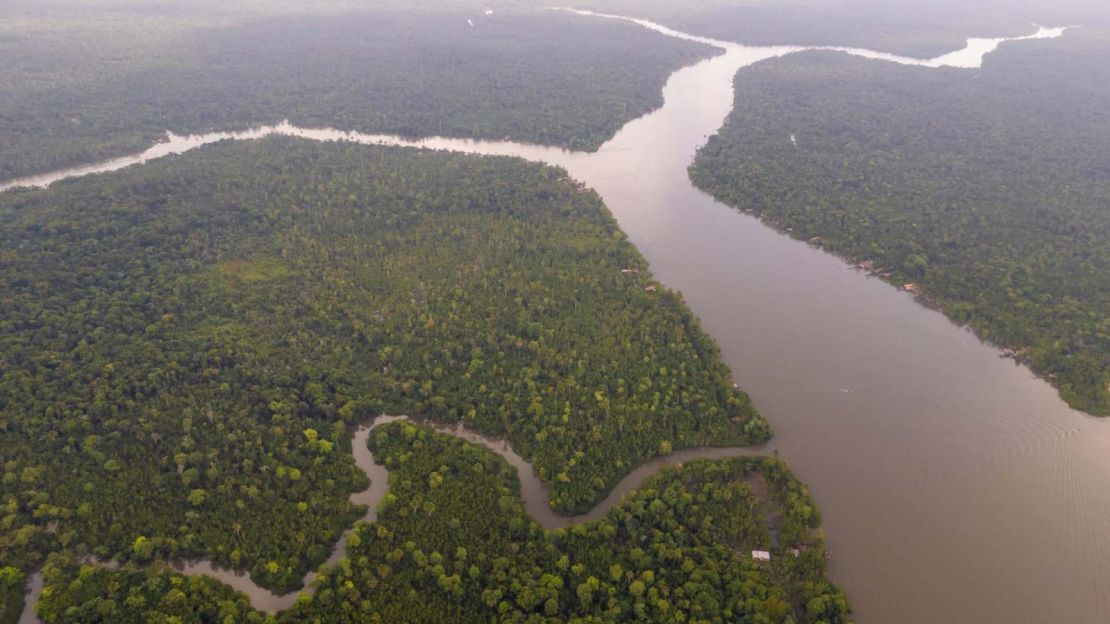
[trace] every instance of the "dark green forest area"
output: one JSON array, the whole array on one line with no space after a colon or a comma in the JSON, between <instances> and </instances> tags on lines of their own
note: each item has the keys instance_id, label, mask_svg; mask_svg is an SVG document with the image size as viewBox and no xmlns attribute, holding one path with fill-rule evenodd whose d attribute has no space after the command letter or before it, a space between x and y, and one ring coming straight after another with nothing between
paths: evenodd
<instances>
[{"instance_id":1,"label":"dark green forest area","mask_svg":"<svg viewBox=\"0 0 1110 624\"><path fill-rule=\"evenodd\" d=\"M1110 121L1110 31L1096 27L1069 31L1062 39L1001 47L980 71L932 70L887 64L824 53L812 53L765 63L740 72L736 79L736 106L722 131L702 150L690 172L695 183L722 201L754 213L783 230L855 260L870 261L895 284L914 283L955 322L968 324L981 336L1008 348L1055 384L1068 404L1093 414L1110 415Z\"/></svg>"},{"instance_id":2,"label":"dark green forest area","mask_svg":"<svg viewBox=\"0 0 1110 624\"><path fill-rule=\"evenodd\" d=\"M683 622L836 623L849 621L846 597L825 577L825 553L818 530L820 517L807 493L777 458L757 457L695 462L661 472L597 522L546 533L526 515L520 501L515 471L491 451L406 423L394 423L374 432L369 440L377 458L390 468L390 490L375 523L359 527L346 559L318 580L317 593L277 616L278 622L454 622ZM266 618L203 578L183 578L167 572L113 571L56 557L47 568L47 590L58 589L42 602L47 622L82 622L108 617L114 622L183 621L260 621ZM752 548L772 551L770 563L751 560Z\"/></svg>"},{"instance_id":3,"label":"dark green forest area","mask_svg":"<svg viewBox=\"0 0 1110 624\"><path fill-rule=\"evenodd\" d=\"M594 150L626 122L660 105L662 84L673 70L714 53L710 48L657 35L630 24L545 10L548 3L412 2L402 10L336 0L300 5L286 1L225 3L207 1L130 3L119 0L12 0L0 13L0 181L139 151L172 131L178 134L237 129L289 120L296 124L416 136L438 135L522 141ZM1067 2L1007 12L991 3L973 9L950 2L907 10L868 1L794 0L774 6L729 0L705 0L693 6L650 0L593 0L576 6L651 18L690 32L753 44L850 45L929 57L961 47L966 36L1026 34L1031 18L1058 24L1088 16Z\"/></svg>"},{"instance_id":4,"label":"dark green forest area","mask_svg":"<svg viewBox=\"0 0 1110 624\"><path fill-rule=\"evenodd\" d=\"M139 6L122 5L113 12L94 12L84 24L64 12L39 14L34 8L20 13L17 6L0 12L11 21L0 29L0 166L0 181L139 151L172 131L178 134L237 129L289 120L295 124L417 136L438 135L522 141L594 150L627 122L662 104L661 87L672 70L714 53L711 48L663 37L634 25L543 10L516 10L485 15L482 11L346 10L244 18L224 23L203 21L204 12L167 8L145 11Z\"/></svg>"},{"instance_id":5,"label":"dark green forest area","mask_svg":"<svg viewBox=\"0 0 1110 624\"><path fill-rule=\"evenodd\" d=\"M580 511L601 498L621 476L653 455L686 446L763 442L771 431L732 383L718 351L678 296L664 289L646 292L653 278L594 193L581 191L559 170L515 160L269 138L258 142L225 143L120 172L58 183L49 189L0 194L0 431L0 565L29 570L48 552L62 550L127 561L203 557L251 572L257 583L284 592L325 558L341 531L360 513L346 498L366 482L351 460L349 426L384 412L416 414L502 436L537 467L559 510Z\"/></svg>"},{"instance_id":6,"label":"dark green forest area","mask_svg":"<svg viewBox=\"0 0 1110 624\"><path fill-rule=\"evenodd\" d=\"M6 624L18 622L24 602L25 574L19 569L12 566L1 566L0 571L0 623Z\"/></svg>"}]
</instances>

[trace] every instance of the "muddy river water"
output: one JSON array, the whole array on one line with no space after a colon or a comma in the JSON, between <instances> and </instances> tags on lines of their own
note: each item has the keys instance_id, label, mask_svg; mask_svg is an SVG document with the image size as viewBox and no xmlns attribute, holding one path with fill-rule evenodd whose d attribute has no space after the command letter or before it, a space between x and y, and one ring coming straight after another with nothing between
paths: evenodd
<instances>
[{"instance_id":1,"label":"muddy river water","mask_svg":"<svg viewBox=\"0 0 1110 624\"><path fill-rule=\"evenodd\" d=\"M732 76L748 64L813 48L744 46L683 34L649 22L632 21L658 32L715 46L722 54L675 72L666 82L664 107L629 123L596 153L574 153L542 146L449 139L410 140L283 124L244 132L172 137L141 155L1 185L44 185L66 176L112 170L226 138L250 139L273 134L517 156L561 166L597 191L664 284L679 291L720 346L734 377L776 429L771 444L810 488L823 513L833 579L848 591L861 623L1102 623L1110 620L1110 424L1068 409L1050 386L969 333L890 286L851 269L844 261L777 233L754 218L724 206L692 186L685 172L695 153L721 125L733 104ZM926 61L855 49L830 48L883 62L976 70L985 55L1007 40L971 39L966 49ZM524 478L529 467L502 444L486 441L521 469L527 510L546 527L583 519L558 518L547 509L541 483ZM267 597L246 578L193 563L189 572L213 573L248 593L262 608L279 609L294 597ZM643 465L588 517L595 517L662 463L688 459L700 453L689 450L681 456ZM359 465L369 470L375 488L385 488L385 480L366 456L363 431L354 444ZM1059 37L1064 30L1042 28L1029 38Z\"/></svg>"}]
</instances>

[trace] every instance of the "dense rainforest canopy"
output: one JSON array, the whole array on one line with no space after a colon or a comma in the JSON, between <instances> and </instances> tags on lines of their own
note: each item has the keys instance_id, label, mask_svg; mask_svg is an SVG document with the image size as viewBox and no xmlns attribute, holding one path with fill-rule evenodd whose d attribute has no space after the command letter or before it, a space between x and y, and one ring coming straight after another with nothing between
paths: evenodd
<instances>
[{"instance_id":1,"label":"dense rainforest canopy","mask_svg":"<svg viewBox=\"0 0 1110 624\"><path fill-rule=\"evenodd\" d=\"M0 442L0 565L27 570L47 552L64 549L124 560L206 556L223 565L250 570L259 584L282 591L297 587L305 571L324 559L340 533L359 514L346 495L365 486L365 477L351 462L348 426L385 412L420 415L507 437L550 486L556 509L579 511L601 498L622 475L655 454L692 445L763 442L771 431L732 383L716 348L677 295L655 285L640 255L624 238L594 192L583 191L560 170L515 160L276 138L214 146L118 172L59 183L49 189L0 193Z\"/></svg>"},{"instance_id":2,"label":"dense rainforest canopy","mask_svg":"<svg viewBox=\"0 0 1110 624\"><path fill-rule=\"evenodd\" d=\"M657 35L634 25L540 9L485 12L458 7L427 11L351 8L337 1L300 9L300 13L283 16L279 6L265 15L190 3L153 10L138 4L115 4L112 11L81 12L81 8L25 9L17 1L0 12L0 92L0 181L139 151L172 131L178 134L234 129L289 120L295 124L417 136L437 135L516 140L588 150L597 148L626 122L662 104L661 87L671 71L715 52L710 48Z\"/></svg>"},{"instance_id":3,"label":"dense rainforest canopy","mask_svg":"<svg viewBox=\"0 0 1110 624\"><path fill-rule=\"evenodd\" d=\"M457 622L689 622L836 623L849 621L846 598L825 576L825 554L818 531L819 515L803 488L778 460L767 456L695 462L659 473L600 521L546 533L526 515L519 500L516 473L491 451L406 423L394 423L372 433L370 441L376 456L390 468L390 491L374 524L361 526L351 540L347 558L317 581L317 592L276 617L277 622ZM113 622L184 621L261 621L268 619L206 578L183 578L170 572L114 571L58 556L48 565L42 611L48 622L80 622L109 617ZM753 548L772 552L770 562L752 560Z\"/></svg>"},{"instance_id":4,"label":"dense rainforest canopy","mask_svg":"<svg viewBox=\"0 0 1110 624\"><path fill-rule=\"evenodd\" d=\"M24 601L25 575L22 570L13 566L1 566L0 571L0 623L7 624L17 622L21 614Z\"/></svg>"},{"instance_id":5,"label":"dense rainforest canopy","mask_svg":"<svg viewBox=\"0 0 1110 624\"><path fill-rule=\"evenodd\" d=\"M1086 28L1069 31L1062 39L1004 47L989 57L982 71L932 70L872 62L828 53L811 53L764 63L737 74L735 107L722 131L702 150L691 170L695 183L726 203L751 211L795 235L857 260L870 261L897 284L914 283L950 317L975 329L980 335L1017 351L1017 356L1051 379L1071 405L1095 414L1110 415L1110 120L1110 29Z\"/></svg>"},{"instance_id":6,"label":"dense rainforest canopy","mask_svg":"<svg viewBox=\"0 0 1110 624\"><path fill-rule=\"evenodd\" d=\"M625 123L660 105L662 84L671 71L714 53L711 48L664 37L624 22L576 16L549 10L547 1L411 0L401 10L355 0L219 2L215 0L134 3L121 0L13 0L0 7L0 155L0 181L139 151L170 131L183 134L281 122L416 136L438 135L517 140L588 150L595 149ZM791 0L771 6L732 0L704 0L695 5L658 0L584 0L574 6L650 18L689 32L751 44L848 45L929 57L961 47L966 37L1026 34L1031 20L1075 24L1087 14L1067 1L1015 10L992 1L975 5L947 0L911 10L878 0Z\"/></svg>"}]
</instances>

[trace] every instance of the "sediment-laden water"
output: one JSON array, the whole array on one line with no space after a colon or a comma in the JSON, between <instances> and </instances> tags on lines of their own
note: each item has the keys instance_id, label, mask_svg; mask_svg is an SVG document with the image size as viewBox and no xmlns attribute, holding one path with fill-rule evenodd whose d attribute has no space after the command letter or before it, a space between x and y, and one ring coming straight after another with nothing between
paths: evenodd
<instances>
[{"instance_id":1,"label":"sediment-laden water","mask_svg":"<svg viewBox=\"0 0 1110 624\"><path fill-rule=\"evenodd\" d=\"M665 106L628 124L594 154L524 144L434 138L416 141L328 129L303 129L286 124L244 132L170 138L142 155L0 185L45 185L69 176L113 170L225 138L250 139L272 134L516 156L558 165L597 190L662 282L679 291L720 346L736 380L776 428L772 445L809 486L823 512L834 580L847 589L862 623L1045 622L1104 623L1110 610L1110 424L1069 409L1048 384L905 294L849 268L843 261L775 232L756 219L722 205L692 186L685 171L697 150L717 131L732 107L734 72L759 61L805 50L822 49L922 67L978 68L984 56L1007 39L971 39L963 50L926 61L849 48L751 47L684 34L650 22L631 20L655 31L717 47L724 53L673 73L664 90ZM521 469L524 500L529 512L546 526L580 520L558 518L547 509L539 482L530 485ZM603 510L657 465L649 461L599 507ZM1027 38L1059 37L1064 29L1041 29ZM243 589L217 571L194 567L187 571L212 573ZM587 13L584 18L628 19ZM372 474L375 489L385 480Z\"/></svg>"}]
</instances>

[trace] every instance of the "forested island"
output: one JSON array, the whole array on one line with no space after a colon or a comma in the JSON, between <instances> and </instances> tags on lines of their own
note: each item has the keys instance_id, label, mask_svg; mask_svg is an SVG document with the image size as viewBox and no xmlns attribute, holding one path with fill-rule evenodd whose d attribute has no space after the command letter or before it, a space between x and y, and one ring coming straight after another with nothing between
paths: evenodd
<instances>
[{"instance_id":1,"label":"forested island","mask_svg":"<svg viewBox=\"0 0 1110 624\"><path fill-rule=\"evenodd\" d=\"M715 52L712 48L660 36L628 23L585 18L538 7L482 12L480 3L456 2L433 10L374 8L332 0L284 16L279 1L273 9L251 12L248 4L205 1L156 11L131 3L107 3L111 11L69 7L29 9L22 0L0 8L0 131L0 181L141 151L170 132L182 134L241 129L289 120L295 124L410 136L443 136L514 140L586 150L596 149L625 123L661 105L663 81L676 69Z\"/></svg>"},{"instance_id":2,"label":"forested island","mask_svg":"<svg viewBox=\"0 0 1110 624\"><path fill-rule=\"evenodd\" d=\"M966 324L1048 378L1071 406L1096 415L1110 415L1110 182L1110 63L1110 29L1080 28L1058 40L1006 46L989 58L982 71L931 70L866 61L829 53L810 53L768 62L740 72L736 78L736 105L722 131L701 151L690 171L694 183L726 203L752 212L791 235L847 257L935 305L956 322Z\"/></svg>"},{"instance_id":3,"label":"forested island","mask_svg":"<svg viewBox=\"0 0 1110 624\"><path fill-rule=\"evenodd\" d=\"M603 496L622 475L654 455L692 445L762 443L771 430L732 383L717 350L677 295L657 286L640 255L624 238L594 192L586 192L560 170L516 160L274 138L253 142L227 142L124 171L63 182L47 189L0 194L0 349L5 355L0 372L0 506L0 591L17 596L25 574L53 552L144 564L195 557L251 572L257 583L280 592L295 589L360 512L346 497L367 484L350 457L350 427L382 413L409 413L505 437L536 466L559 511L581 511ZM212 580L177 581L159 574L142 581L208 595L212 603L243 603ZM790 539L816 547L820 543L798 533Z\"/></svg>"}]
</instances>

